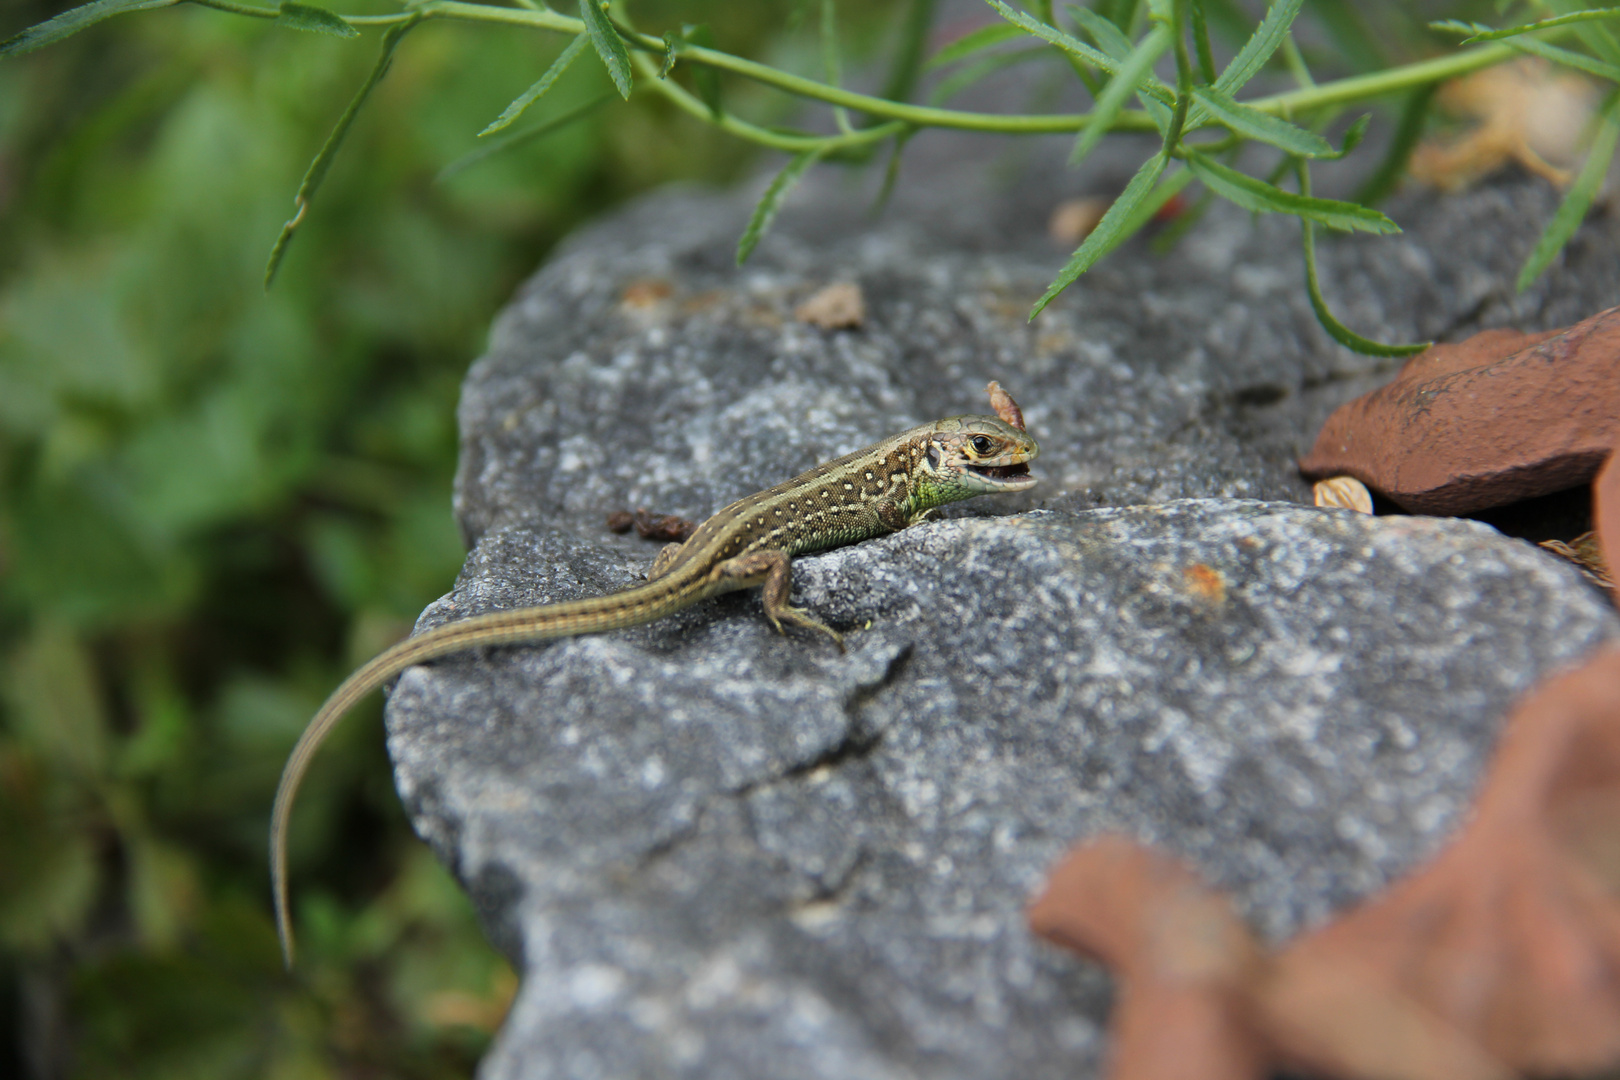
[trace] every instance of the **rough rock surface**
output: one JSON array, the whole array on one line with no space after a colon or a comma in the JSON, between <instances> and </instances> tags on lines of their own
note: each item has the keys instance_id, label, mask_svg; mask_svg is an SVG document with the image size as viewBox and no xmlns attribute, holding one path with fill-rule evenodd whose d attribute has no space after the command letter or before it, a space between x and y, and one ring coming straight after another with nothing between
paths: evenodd
<instances>
[{"instance_id":1,"label":"rough rock surface","mask_svg":"<svg viewBox=\"0 0 1620 1080\"><path fill-rule=\"evenodd\" d=\"M852 632L847 656L820 640L771 633L752 595L727 596L646 628L437 663L402 677L387 710L398 784L419 829L461 876L524 983L485 1077L946 1077L1095 1075L1109 990L1103 974L1032 940L1021 909L1064 847L1105 827L1170 846L1235 895L1263 935L1278 941L1372 891L1437 847L1466 805L1496 728L1516 694L1620 632L1614 610L1566 564L1478 523L1316 511L1292 463L1331 408L1387 378L1392 366L1333 348L1309 316L1291 223L1218 213L1166 260L1131 247L1097 270L1031 327L1022 317L1063 256L1027 227L1027 190L939 226L902 213L880 224L840 209L847 195L813 186L742 271L730 263L746 200L674 194L656 198L577 239L513 301L466 385L457 511L473 551L456 591L424 615L424 626L488 609L594 594L635 584L656 547L604 532L605 512L638 506L697 517L817 462L934 416L984 410L983 383L996 377L1017 396L1042 447L1033 493L966 504L944 521L795 563L796 601ZM1329 245L1325 271L1346 320L1387 337L1458 336L1514 318L1525 330L1577 321L1620 293L1613 218L1595 217L1545 290L1515 300L1509 283L1555 196L1516 180L1394 214L1413 227L1395 240ZM867 305L861 330L822 331L792 320L795 305L837 279L859 282Z\"/></svg>"}]
</instances>

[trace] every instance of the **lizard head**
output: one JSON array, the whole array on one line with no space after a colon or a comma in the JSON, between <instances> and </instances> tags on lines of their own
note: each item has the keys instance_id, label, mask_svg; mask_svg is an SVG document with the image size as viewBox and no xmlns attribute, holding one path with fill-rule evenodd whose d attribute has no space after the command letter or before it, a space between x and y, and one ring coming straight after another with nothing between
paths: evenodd
<instances>
[{"instance_id":1,"label":"lizard head","mask_svg":"<svg viewBox=\"0 0 1620 1080\"><path fill-rule=\"evenodd\" d=\"M1028 433L999 418L986 416L962 416L941 420L923 429L924 452L917 468L920 493L925 505L934 506L983 494L1022 491L1036 484L1027 464L1039 454L1038 444Z\"/></svg>"}]
</instances>

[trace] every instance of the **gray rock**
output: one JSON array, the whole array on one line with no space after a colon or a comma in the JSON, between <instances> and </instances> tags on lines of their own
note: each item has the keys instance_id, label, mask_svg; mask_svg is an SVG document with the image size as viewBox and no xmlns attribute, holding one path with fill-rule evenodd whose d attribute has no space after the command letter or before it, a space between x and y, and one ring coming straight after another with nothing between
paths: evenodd
<instances>
[{"instance_id":1,"label":"gray rock","mask_svg":"<svg viewBox=\"0 0 1620 1080\"><path fill-rule=\"evenodd\" d=\"M978 251L905 215L874 225L840 208L836 191L813 189L741 272L729 264L745 201L665 194L584 235L533 280L504 315L466 386L457 510L473 551L455 591L424 614L424 627L485 610L598 594L636 584L656 548L602 531L603 513L637 505L693 517L907 425L982 407L984 381L997 377L1017 395L1043 448L1034 493L961 505L947 520L795 563L796 601L850 632L847 655L823 640L772 633L752 594L723 597L642 629L441 661L402 676L387 707L398 785L419 830L466 883L496 943L521 967L524 987L483 1072L486 1077L947 1077L1095 1075L1109 993L1103 973L1031 939L1021 909L1063 849L1102 830L1121 830L1180 852L1229 890L1264 936L1277 942L1370 893L1432 851L1459 820L1509 703L1538 679L1620 633L1615 611L1566 564L1478 523L1314 510L1291 462L1335 404L1387 377L1390 363L1351 356L1325 340L1304 303L1290 224L1220 213L1169 261L1126 250L1029 327L1022 316L1062 258L1034 235ZM1330 244L1326 258L1358 326L1392 337L1462 332L1515 315L1528 327L1578 301L1554 289L1513 300L1507 286L1540 221L1499 229L1499 207L1533 219L1548 197L1512 182L1428 207L1414 230L1380 248ZM1553 284L1614 303L1613 220L1596 218ZM869 313L863 330L823 332L794 321L793 305L833 279L860 282ZM1487 225L1501 241L1484 268L1451 264Z\"/></svg>"}]
</instances>

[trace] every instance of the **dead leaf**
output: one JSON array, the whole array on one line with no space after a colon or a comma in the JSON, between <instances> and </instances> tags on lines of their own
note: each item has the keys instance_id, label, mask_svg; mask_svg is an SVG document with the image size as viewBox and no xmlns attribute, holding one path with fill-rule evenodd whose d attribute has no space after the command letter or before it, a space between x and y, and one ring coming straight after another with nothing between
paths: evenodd
<instances>
[{"instance_id":1,"label":"dead leaf","mask_svg":"<svg viewBox=\"0 0 1620 1080\"><path fill-rule=\"evenodd\" d=\"M1612 308L1564 330L1525 335L1511 330L1489 330L1455 345L1437 345L1410 360L1391 383L1343 406L1331 415L1300 468L1309 477L1352 475L1413 513L1463 514L1590 482L1620 436L1620 308Z\"/></svg>"},{"instance_id":2,"label":"dead leaf","mask_svg":"<svg viewBox=\"0 0 1620 1080\"><path fill-rule=\"evenodd\" d=\"M1525 698L1510 717L1473 814L1463 832L1424 869L1277 954L1265 955L1223 898L1178 862L1119 837L1103 837L1066 855L1028 914L1034 932L1113 968L1121 984L1113 1015L1109 1075L1113 1080L1262 1079L1281 1069L1346 1080L1505 1080L1514 1075L1585 1075L1620 1066L1620 647L1610 646L1573 671L1547 681ZM1620 501L1605 505L1610 525L1620 524ZM1620 490L1620 463L1605 475Z\"/></svg>"},{"instance_id":3,"label":"dead leaf","mask_svg":"<svg viewBox=\"0 0 1620 1080\"><path fill-rule=\"evenodd\" d=\"M1027 915L1033 932L1110 967L1119 977L1111 1029L1109 1076L1114 1080L1240 1080L1263 1077L1268 1054L1252 1018L1251 989L1263 963L1262 953L1228 901L1180 863L1122 837L1109 835L1075 850L1053 871L1041 896L1031 906Z\"/></svg>"},{"instance_id":4,"label":"dead leaf","mask_svg":"<svg viewBox=\"0 0 1620 1080\"><path fill-rule=\"evenodd\" d=\"M865 316L864 297L858 284L841 282L826 286L799 305L794 312L794 318L825 330L846 329L858 329L864 324Z\"/></svg>"},{"instance_id":5,"label":"dead leaf","mask_svg":"<svg viewBox=\"0 0 1620 1080\"><path fill-rule=\"evenodd\" d=\"M1593 486L1593 523L1600 553L1607 567L1612 569L1620 565L1620 441L1617 441L1615 449ZM1615 599L1620 604L1620 594Z\"/></svg>"},{"instance_id":6,"label":"dead leaf","mask_svg":"<svg viewBox=\"0 0 1620 1080\"><path fill-rule=\"evenodd\" d=\"M1542 540L1538 546L1576 565L1586 577L1602 588L1613 589L1615 584L1606 560L1604 558L1595 532L1589 531L1575 537L1568 543L1558 540Z\"/></svg>"},{"instance_id":7,"label":"dead leaf","mask_svg":"<svg viewBox=\"0 0 1620 1080\"><path fill-rule=\"evenodd\" d=\"M1461 138L1445 141L1428 138L1415 149L1408 167L1412 177L1448 191L1459 190L1489 175L1511 160L1562 187L1570 181L1569 167L1577 161L1598 96L1592 81L1534 58L1498 65L1445 84L1437 102L1445 112L1479 122Z\"/></svg>"},{"instance_id":8,"label":"dead leaf","mask_svg":"<svg viewBox=\"0 0 1620 1080\"><path fill-rule=\"evenodd\" d=\"M658 306L674 295L674 285L667 280L648 278L631 281L623 290L620 297L621 306L629 310L644 310Z\"/></svg>"},{"instance_id":9,"label":"dead leaf","mask_svg":"<svg viewBox=\"0 0 1620 1080\"><path fill-rule=\"evenodd\" d=\"M1364 484L1350 476L1337 476L1317 482L1313 488L1314 502L1317 507L1349 509L1363 514L1372 514L1374 510L1370 493Z\"/></svg>"},{"instance_id":10,"label":"dead leaf","mask_svg":"<svg viewBox=\"0 0 1620 1080\"><path fill-rule=\"evenodd\" d=\"M1609 647L1575 670L1545 682L1520 703L1508 722L1471 819L1461 835L1421 872L1287 949L1279 960L1280 978L1300 983L1323 979L1329 971L1361 982L1390 999L1405 998L1468 1036L1493 1057L1520 1071L1543 1075L1581 1075L1620 1064L1620 866L1608 860L1620 845L1620 648Z\"/></svg>"},{"instance_id":11,"label":"dead leaf","mask_svg":"<svg viewBox=\"0 0 1620 1080\"><path fill-rule=\"evenodd\" d=\"M633 512L625 510L614 511L607 515L606 526L612 532L622 534L628 532L633 526L641 538L677 542L683 542L695 532L699 523L674 515L656 515L645 508L638 508Z\"/></svg>"},{"instance_id":12,"label":"dead leaf","mask_svg":"<svg viewBox=\"0 0 1620 1080\"><path fill-rule=\"evenodd\" d=\"M986 390L993 410L1002 421L1021 431L1026 430L1024 417L1020 408L1010 394L996 381L991 381L987 386Z\"/></svg>"},{"instance_id":13,"label":"dead leaf","mask_svg":"<svg viewBox=\"0 0 1620 1080\"><path fill-rule=\"evenodd\" d=\"M1093 196L1065 199L1058 204L1049 217L1048 234L1055 243L1064 248L1073 248L1085 240L1099 223L1111 204L1109 200Z\"/></svg>"},{"instance_id":14,"label":"dead leaf","mask_svg":"<svg viewBox=\"0 0 1620 1080\"><path fill-rule=\"evenodd\" d=\"M439 991L428 996L417 1008L421 1021L436 1027L462 1026L493 1035L505 1021L519 986L516 976L510 969L503 967L496 973L486 994L479 995L463 990Z\"/></svg>"}]
</instances>

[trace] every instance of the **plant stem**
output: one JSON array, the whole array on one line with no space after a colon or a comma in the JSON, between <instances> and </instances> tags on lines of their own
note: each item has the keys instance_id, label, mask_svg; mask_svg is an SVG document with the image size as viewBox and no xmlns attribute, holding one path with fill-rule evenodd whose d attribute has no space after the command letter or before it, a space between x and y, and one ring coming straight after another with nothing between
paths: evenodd
<instances>
[{"instance_id":1,"label":"plant stem","mask_svg":"<svg viewBox=\"0 0 1620 1080\"><path fill-rule=\"evenodd\" d=\"M1076 133L1089 123L1089 114L1052 115L979 113L918 105L852 92L714 49L693 45L682 49L681 60L729 72L795 95L858 111L870 117L899 122L913 128L934 127L1008 134ZM1505 44L1491 43L1457 53L1244 102L1252 108L1282 116L1379 97L1467 74L1511 58L1515 51ZM433 0L405 14L373 16L342 16L355 26L386 26L417 17L505 24L576 35L585 31L581 20L544 9L497 6L453 0ZM782 149L808 149L807 137L783 136L734 120L739 129L722 122L721 126L746 138ZM1110 130L1151 131L1156 127L1144 111L1123 109L1110 126ZM663 41L646 34L626 32L627 43L639 50L663 54ZM673 95L665 94L684 110L688 106Z\"/></svg>"},{"instance_id":2,"label":"plant stem","mask_svg":"<svg viewBox=\"0 0 1620 1080\"><path fill-rule=\"evenodd\" d=\"M1516 54L1510 47L1493 43L1453 54L1405 65L1385 71L1351 77L1243 102L1250 107L1281 116L1329 106L1353 103L1455 78L1510 59Z\"/></svg>"},{"instance_id":3,"label":"plant stem","mask_svg":"<svg viewBox=\"0 0 1620 1080\"><path fill-rule=\"evenodd\" d=\"M728 112L716 119L707 105L671 79L659 78L657 64L643 52L632 53L632 63L643 78L642 86L663 96L683 111L732 135L763 146L792 153L820 150L823 157L875 143L898 134L907 125L891 122L833 136L799 135L772 130L740 120Z\"/></svg>"}]
</instances>

